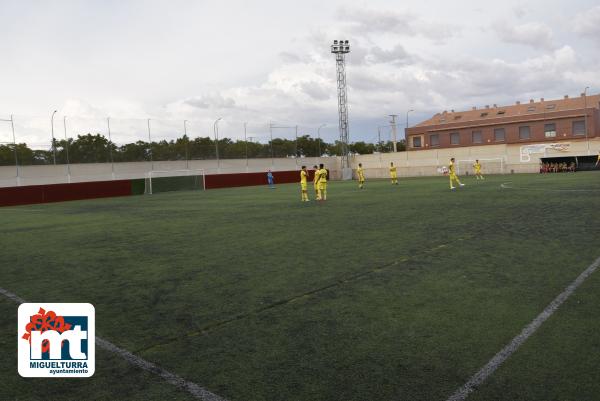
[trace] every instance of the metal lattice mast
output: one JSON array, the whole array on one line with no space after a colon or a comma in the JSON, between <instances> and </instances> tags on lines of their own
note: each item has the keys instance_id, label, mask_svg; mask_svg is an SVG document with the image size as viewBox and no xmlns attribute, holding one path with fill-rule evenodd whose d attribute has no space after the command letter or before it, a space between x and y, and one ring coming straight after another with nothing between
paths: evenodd
<instances>
[{"instance_id":1,"label":"metal lattice mast","mask_svg":"<svg viewBox=\"0 0 600 401\"><path fill-rule=\"evenodd\" d=\"M349 141L348 113L347 100L347 92L345 66L345 54L350 52L350 48L348 40L334 40L333 44L331 47L331 52L336 55L337 86L338 92L339 125L341 149L341 160L342 168L349 168L349 156L348 158L349 149L348 145Z\"/></svg>"}]
</instances>

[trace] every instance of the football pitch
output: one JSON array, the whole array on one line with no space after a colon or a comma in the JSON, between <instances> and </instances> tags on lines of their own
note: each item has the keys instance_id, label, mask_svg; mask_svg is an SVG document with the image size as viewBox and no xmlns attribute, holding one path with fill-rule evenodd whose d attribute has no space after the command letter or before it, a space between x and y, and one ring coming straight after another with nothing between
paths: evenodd
<instances>
[{"instance_id":1,"label":"football pitch","mask_svg":"<svg viewBox=\"0 0 600 401\"><path fill-rule=\"evenodd\" d=\"M96 308L96 335L154 365L149 371L102 347L96 347L96 374L90 379L24 379L17 374L17 303L0 294L0 400L194 400L188 387L175 385L160 375L166 371L230 401L358 401L447 400L530 323L587 268L600 257L600 172L568 174L488 176L485 182L462 176L465 187L451 192L445 177L402 179L397 187L386 181L369 181L361 192L355 182L330 182L327 202L300 201L299 184L200 191L0 208L0 288L31 302L91 302ZM597 400L600 396L600 271L590 275L542 325L508 359L468 396L468 400Z\"/></svg>"}]
</instances>

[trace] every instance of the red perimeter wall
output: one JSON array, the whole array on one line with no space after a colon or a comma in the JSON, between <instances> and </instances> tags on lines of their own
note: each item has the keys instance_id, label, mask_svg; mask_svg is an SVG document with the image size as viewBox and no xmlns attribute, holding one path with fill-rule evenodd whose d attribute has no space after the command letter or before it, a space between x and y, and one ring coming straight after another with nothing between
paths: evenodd
<instances>
[{"instance_id":1,"label":"red perimeter wall","mask_svg":"<svg viewBox=\"0 0 600 401\"><path fill-rule=\"evenodd\" d=\"M17 205L56 202L107 197L127 196L131 195L131 180L117 180L113 181L100 181L79 183L42 185L15 187L0 188L0 206L13 206Z\"/></svg>"},{"instance_id":2,"label":"red perimeter wall","mask_svg":"<svg viewBox=\"0 0 600 401\"><path fill-rule=\"evenodd\" d=\"M132 180L117 180L113 181L100 181L65 184L55 184L28 186L0 188L0 206L12 206L28 204L45 203L108 197L127 196L132 195ZM261 185L267 185L267 177L266 172L256 173L221 174L205 176L206 189ZM273 173L275 184L300 182L300 171L278 171ZM313 171L309 171L309 176L313 177Z\"/></svg>"},{"instance_id":3,"label":"red perimeter wall","mask_svg":"<svg viewBox=\"0 0 600 401\"><path fill-rule=\"evenodd\" d=\"M267 185L267 172L261 172L259 173L248 173L226 174L207 175L205 178L206 189L210 189L245 186ZM275 185L283 183L291 183L300 181L300 170L296 171L279 171L273 172L274 180Z\"/></svg>"}]
</instances>

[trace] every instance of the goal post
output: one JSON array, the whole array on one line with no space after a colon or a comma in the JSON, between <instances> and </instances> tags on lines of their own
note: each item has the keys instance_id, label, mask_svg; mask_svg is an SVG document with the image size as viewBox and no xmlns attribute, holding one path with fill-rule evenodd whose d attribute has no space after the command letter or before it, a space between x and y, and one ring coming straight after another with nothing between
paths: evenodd
<instances>
[{"instance_id":1,"label":"goal post","mask_svg":"<svg viewBox=\"0 0 600 401\"><path fill-rule=\"evenodd\" d=\"M481 171L483 175L490 174L504 174L505 165L504 158L480 158L478 159L481 165ZM473 165L476 159L464 159L457 161L457 174L462 175L468 175L473 174Z\"/></svg>"},{"instance_id":2,"label":"goal post","mask_svg":"<svg viewBox=\"0 0 600 401\"><path fill-rule=\"evenodd\" d=\"M162 192L179 191L206 190L205 177L205 173L204 169L191 169L189 170L153 170L148 173L145 182L144 194L153 194Z\"/></svg>"}]
</instances>

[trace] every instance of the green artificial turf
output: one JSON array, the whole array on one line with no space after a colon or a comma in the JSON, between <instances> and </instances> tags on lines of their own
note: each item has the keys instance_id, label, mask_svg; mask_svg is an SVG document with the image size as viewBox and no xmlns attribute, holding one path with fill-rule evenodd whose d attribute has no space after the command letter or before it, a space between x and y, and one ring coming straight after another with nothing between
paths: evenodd
<instances>
[{"instance_id":1,"label":"green artificial turf","mask_svg":"<svg viewBox=\"0 0 600 401\"><path fill-rule=\"evenodd\" d=\"M300 203L299 185L280 185L274 191L264 187L164 193L155 195L15 207L0 209L0 287L32 302L91 302L96 308L96 334L231 401L406 400L445 400L531 321L600 254L600 173L489 176L483 183L464 176L466 187L450 192L446 178L405 179L396 187L385 181L369 181L361 192L355 182L330 182L328 202ZM598 271L489 380L469 397L475 400L592 400L598 388L600 305ZM98 348L95 377L88 379L21 379L16 368L16 304L0 298L0 354L0 400L9 399L187 399L190 395Z\"/></svg>"}]
</instances>

